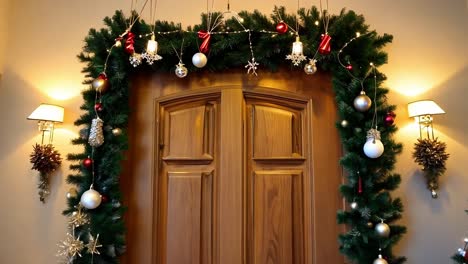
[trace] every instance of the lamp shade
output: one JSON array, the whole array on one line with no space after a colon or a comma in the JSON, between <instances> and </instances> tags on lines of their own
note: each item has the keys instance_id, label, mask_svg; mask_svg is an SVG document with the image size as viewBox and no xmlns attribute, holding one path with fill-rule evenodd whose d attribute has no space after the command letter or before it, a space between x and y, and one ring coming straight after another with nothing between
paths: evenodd
<instances>
[{"instance_id":1,"label":"lamp shade","mask_svg":"<svg viewBox=\"0 0 468 264\"><path fill-rule=\"evenodd\" d=\"M412 102L408 104L408 113L409 117L414 117L428 115L432 115L445 114L445 111L438 105L433 101L431 100L422 100L418 101Z\"/></svg>"},{"instance_id":2,"label":"lamp shade","mask_svg":"<svg viewBox=\"0 0 468 264\"><path fill-rule=\"evenodd\" d=\"M60 106L48 104L43 103L32 112L27 118L29 120L39 120L55 122L63 122L64 116L64 108Z\"/></svg>"}]
</instances>

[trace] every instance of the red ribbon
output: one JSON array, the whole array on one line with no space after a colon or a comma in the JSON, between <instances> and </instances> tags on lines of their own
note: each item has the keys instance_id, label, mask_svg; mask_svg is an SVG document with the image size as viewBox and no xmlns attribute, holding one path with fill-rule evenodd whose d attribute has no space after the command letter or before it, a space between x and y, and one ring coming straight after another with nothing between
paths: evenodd
<instances>
[{"instance_id":1,"label":"red ribbon","mask_svg":"<svg viewBox=\"0 0 468 264\"><path fill-rule=\"evenodd\" d=\"M330 53L331 51L331 37L327 34L323 34L321 38L321 42L319 46L319 50L318 50L320 54L326 55Z\"/></svg>"},{"instance_id":2,"label":"red ribbon","mask_svg":"<svg viewBox=\"0 0 468 264\"><path fill-rule=\"evenodd\" d=\"M131 32L128 32L127 34L127 38L125 42L125 51L129 54L133 54L135 51L134 46L135 38L135 34Z\"/></svg>"},{"instance_id":3,"label":"red ribbon","mask_svg":"<svg viewBox=\"0 0 468 264\"><path fill-rule=\"evenodd\" d=\"M200 52L204 53L208 53L209 49L210 42L211 38L211 34L208 32L204 30L200 30L199 32L198 30L198 37L201 39L203 39L203 41L199 48Z\"/></svg>"}]
</instances>

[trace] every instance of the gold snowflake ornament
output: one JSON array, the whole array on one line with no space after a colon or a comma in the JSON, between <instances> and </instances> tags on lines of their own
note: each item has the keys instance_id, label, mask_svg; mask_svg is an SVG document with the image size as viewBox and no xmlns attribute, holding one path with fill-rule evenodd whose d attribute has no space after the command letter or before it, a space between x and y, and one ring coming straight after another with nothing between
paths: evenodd
<instances>
[{"instance_id":1,"label":"gold snowflake ornament","mask_svg":"<svg viewBox=\"0 0 468 264\"><path fill-rule=\"evenodd\" d=\"M102 245L98 243L99 235L98 233L95 239L90 232L89 237L89 241L86 246L87 250L87 253L89 253L93 255L96 254L100 255L100 253L98 250L98 248L102 247Z\"/></svg>"}]
</instances>

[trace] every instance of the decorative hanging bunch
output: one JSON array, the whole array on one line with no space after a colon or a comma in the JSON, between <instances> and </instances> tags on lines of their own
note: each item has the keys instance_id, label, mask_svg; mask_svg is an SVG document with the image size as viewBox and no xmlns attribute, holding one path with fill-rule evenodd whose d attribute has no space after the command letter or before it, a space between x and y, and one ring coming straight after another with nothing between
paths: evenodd
<instances>
[{"instance_id":1,"label":"decorative hanging bunch","mask_svg":"<svg viewBox=\"0 0 468 264\"><path fill-rule=\"evenodd\" d=\"M49 144L43 145L37 144L33 147L33 151L30 155L30 161L33 165L31 169L39 171L40 175L38 187L39 191L39 197L41 202L45 203L45 198L50 194L49 177L51 173L57 169L61 165L62 159L58 151L54 149L53 145Z\"/></svg>"},{"instance_id":2,"label":"decorative hanging bunch","mask_svg":"<svg viewBox=\"0 0 468 264\"><path fill-rule=\"evenodd\" d=\"M437 140L439 139L431 139L428 138L424 139L418 139L418 143L415 143L413 155L415 162L419 164L422 168L426 181L427 188L431 191L432 198L438 198L437 191L439 186L438 182L438 178L446 171L446 162L449 156L446 152L446 144Z\"/></svg>"}]
</instances>

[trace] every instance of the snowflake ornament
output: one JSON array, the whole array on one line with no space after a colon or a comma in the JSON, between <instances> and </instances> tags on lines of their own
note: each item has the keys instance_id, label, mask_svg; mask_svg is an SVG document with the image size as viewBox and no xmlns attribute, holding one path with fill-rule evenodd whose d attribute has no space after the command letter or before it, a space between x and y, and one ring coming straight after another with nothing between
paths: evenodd
<instances>
[{"instance_id":1,"label":"snowflake ornament","mask_svg":"<svg viewBox=\"0 0 468 264\"><path fill-rule=\"evenodd\" d=\"M156 53L148 52L146 52L141 55L142 60L143 59L145 59L148 64L151 65L155 62L153 61L161 60L162 58L161 56Z\"/></svg>"},{"instance_id":2,"label":"snowflake ornament","mask_svg":"<svg viewBox=\"0 0 468 264\"><path fill-rule=\"evenodd\" d=\"M129 57L129 61L132 66L135 67L139 66L142 62L142 56L139 54L135 52L136 53L134 53Z\"/></svg>"},{"instance_id":3,"label":"snowflake ornament","mask_svg":"<svg viewBox=\"0 0 468 264\"><path fill-rule=\"evenodd\" d=\"M256 73L257 66L260 64L256 62L254 58L253 57L251 61L248 61L248 63L245 67L247 70L247 74L253 73L256 77L257 75L257 71Z\"/></svg>"}]
</instances>

